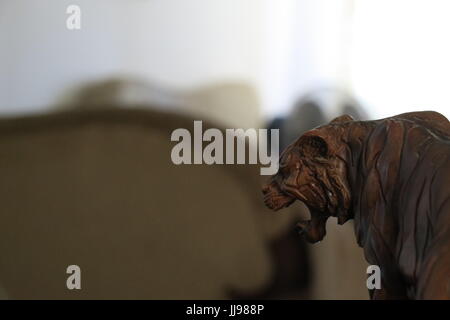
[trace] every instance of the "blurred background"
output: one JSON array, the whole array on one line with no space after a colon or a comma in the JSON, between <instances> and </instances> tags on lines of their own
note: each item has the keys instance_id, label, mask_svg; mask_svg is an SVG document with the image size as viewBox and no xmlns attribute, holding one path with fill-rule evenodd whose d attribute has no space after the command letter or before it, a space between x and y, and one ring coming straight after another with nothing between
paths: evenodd
<instances>
[{"instance_id":1,"label":"blurred background","mask_svg":"<svg viewBox=\"0 0 450 320\"><path fill-rule=\"evenodd\" d=\"M298 203L285 214L270 214L261 203L259 170L247 166L180 168L170 163L170 131L178 127L191 127L193 118L208 121L213 128L279 128L282 149L303 132L346 112L358 119L374 119L416 110L436 110L448 117L450 100L446 88L450 75L450 44L448 40L450 2L417 0L188 0L0 0L0 161L3 216L0 251L0 294L5 298L227 298L368 299L363 253L356 247L351 224L336 228L333 220L326 239L316 246L306 245L292 230L296 220L308 211ZM88 283L78 294L65 290L65 266L79 261ZM81 10L81 30L69 30L66 25L68 5L78 5Z\"/></svg>"}]
</instances>

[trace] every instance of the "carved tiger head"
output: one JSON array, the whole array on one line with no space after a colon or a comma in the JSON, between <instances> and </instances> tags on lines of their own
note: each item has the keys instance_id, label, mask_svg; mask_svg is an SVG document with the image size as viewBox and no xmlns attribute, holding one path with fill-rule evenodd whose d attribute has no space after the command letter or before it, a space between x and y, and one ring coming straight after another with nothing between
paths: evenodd
<instances>
[{"instance_id":1,"label":"carved tiger head","mask_svg":"<svg viewBox=\"0 0 450 320\"><path fill-rule=\"evenodd\" d=\"M317 128L307 132L291 145L281 154L278 172L270 178L267 184L263 187L264 201L269 208L276 211L288 206L296 200L303 201L310 210L311 220L299 222L298 226L301 232L305 234L307 240L312 243L322 240L326 233L325 225L328 218L333 216L338 218L338 223L342 224L349 219L350 195L347 179L347 173L345 157L343 157L343 137L345 130L339 124L354 120L349 116L342 116L332 121L329 125Z\"/></svg>"}]
</instances>

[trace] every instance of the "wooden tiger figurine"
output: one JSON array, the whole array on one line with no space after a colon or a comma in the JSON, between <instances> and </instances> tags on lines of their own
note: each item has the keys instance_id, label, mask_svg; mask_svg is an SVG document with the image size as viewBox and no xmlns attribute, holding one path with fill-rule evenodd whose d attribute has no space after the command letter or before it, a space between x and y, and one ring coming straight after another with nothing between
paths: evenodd
<instances>
[{"instance_id":1,"label":"wooden tiger figurine","mask_svg":"<svg viewBox=\"0 0 450 320\"><path fill-rule=\"evenodd\" d=\"M307 132L285 150L280 157L279 170L263 188L264 200L269 209L278 210L297 200L304 202L310 210L312 220L299 222L299 226L308 241L313 243L322 240L326 233L325 225L328 217L335 217L340 225L353 218L357 242L363 248L366 259L370 264L379 266L381 271L381 289L369 291L372 299L450 299L450 122L439 113L428 111L408 113L373 121L355 121L349 116L342 116L325 125Z\"/></svg>"}]
</instances>

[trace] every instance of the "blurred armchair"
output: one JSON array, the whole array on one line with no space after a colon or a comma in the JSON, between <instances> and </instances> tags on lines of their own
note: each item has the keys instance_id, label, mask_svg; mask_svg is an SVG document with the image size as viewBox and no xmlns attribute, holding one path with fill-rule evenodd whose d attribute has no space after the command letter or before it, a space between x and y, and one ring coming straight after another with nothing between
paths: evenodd
<instances>
[{"instance_id":1,"label":"blurred armchair","mask_svg":"<svg viewBox=\"0 0 450 320\"><path fill-rule=\"evenodd\" d=\"M102 110L74 111L0 121L0 193L1 197L0 226L0 283L9 299L107 299L220 299L263 290L269 286L274 274L274 263L269 247L270 239L281 232L274 230L276 216L266 210L261 200L259 170L254 166L240 166L174 165L170 158L171 150L170 133L177 128L192 128L192 118L156 111L115 109L107 108ZM67 290L66 285L66 267L74 264L81 267L81 290Z\"/></svg>"}]
</instances>

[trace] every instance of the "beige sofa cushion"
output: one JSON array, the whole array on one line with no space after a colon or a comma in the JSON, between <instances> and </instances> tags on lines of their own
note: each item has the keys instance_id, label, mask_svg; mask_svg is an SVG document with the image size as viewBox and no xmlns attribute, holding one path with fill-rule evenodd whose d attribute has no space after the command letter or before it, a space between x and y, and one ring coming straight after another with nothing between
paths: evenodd
<instances>
[{"instance_id":1,"label":"beige sofa cushion","mask_svg":"<svg viewBox=\"0 0 450 320\"><path fill-rule=\"evenodd\" d=\"M9 298L32 299L38 298L187 299L210 299L227 298L226 289L254 290L267 284L271 273L271 264L265 244L263 225L273 216L262 205L259 194L259 170L250 166L208 166L204 165L176 166L170 160L171 147L170 134L174 128L193 126L191 120L173 115L156 112L131 110L105 110L89 112L75 112L13 120L1 120L0 125L0 282ZM66 267L73 264L80 265L82 272L82 289L70 291L66 287Z\"/></svg>"}]
</instances>

